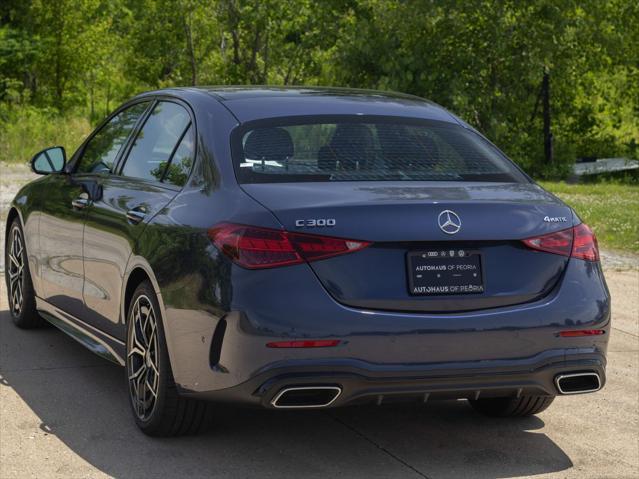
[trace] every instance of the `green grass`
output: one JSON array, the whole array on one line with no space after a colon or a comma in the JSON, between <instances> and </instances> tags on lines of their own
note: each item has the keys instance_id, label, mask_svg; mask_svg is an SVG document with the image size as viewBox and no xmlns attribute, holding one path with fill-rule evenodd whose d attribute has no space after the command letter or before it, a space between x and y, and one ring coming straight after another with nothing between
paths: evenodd
<instances>
[{"instance_id":1,"label":"green grass","mask_svg":"<svg viewBox=\"0 0 639 479\"><path fill-rule=\"evenodd\" d=\"M92 129L89 120L79 115L60 115L53 111L49 111L28 107L17 109L0 111L0 162L13 163L27 163L35 153L47 147L60 145L65 147L68 156L70 156Z\"/></svg>"},{"instance_id":2,"label":"green grass","mask_svg":"<svg viewBox=\"0 0 639 479\"><path fill-rule=\"evenodd\" d=\"M601 248L639 253L639 185L632 185L608 182L589 184L567 184L563 182L539 182L543 187L555 194L573 208L585 223L592 227L596 234Z\"/></svg>"}]
</instances>

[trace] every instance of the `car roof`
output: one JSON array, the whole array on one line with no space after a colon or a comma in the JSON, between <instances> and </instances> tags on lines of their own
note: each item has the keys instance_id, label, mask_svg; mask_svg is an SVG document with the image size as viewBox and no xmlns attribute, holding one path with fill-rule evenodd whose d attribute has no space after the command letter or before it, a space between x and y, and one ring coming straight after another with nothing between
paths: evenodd
<instances>
[{"instance_id":1,"label":"car roof","mask_svg":"<svg viewBox=\"0 0 639 479\"><path fill-rule=\"evenodd\" d=\"M318 87L246 86L203 86L199 87L173 88L149 93L169 93L187 100L195 94L205 94L221 103L241 122L270 118L292 116L323 115L370 115L393 116L436 120L454 123L459 123L458 119L442 107L432 102L415 96L393 92L344 88Z\"/></svg>"}]
</instances>

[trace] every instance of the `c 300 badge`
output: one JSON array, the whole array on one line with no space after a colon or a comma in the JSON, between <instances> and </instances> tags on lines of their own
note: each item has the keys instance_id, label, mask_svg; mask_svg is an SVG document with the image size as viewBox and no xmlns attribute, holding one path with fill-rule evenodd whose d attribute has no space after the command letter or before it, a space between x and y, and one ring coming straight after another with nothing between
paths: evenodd
<instances>
[{"instance_id":1,"label":"c 300 badge","mask_svg":"<svg viewBox=\"0 0 639 479\"><path fill-rule=\"evenodd\" d=\"M315 219L299 219L295 220L295 226L299 228L302 227L332 227L336 225L336 220L332 218L319 218Z\"/></svg>"}]
</instances>

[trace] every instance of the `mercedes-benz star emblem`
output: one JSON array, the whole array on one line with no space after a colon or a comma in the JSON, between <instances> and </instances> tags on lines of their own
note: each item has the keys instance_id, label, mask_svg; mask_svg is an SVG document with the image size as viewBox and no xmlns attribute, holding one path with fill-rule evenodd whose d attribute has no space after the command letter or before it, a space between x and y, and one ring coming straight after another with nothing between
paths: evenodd
<instances>
[{"instance_id":1,"label":"mercedes-benz star emblem","mask_svg":"<svg viewBox=\"0 0 639 479\"><path fill-rule=\"evenodd\" d=\"M444 233L449 234L455 234L460 230L461 226L461 221L458 215L454 211L448 210L444 210L439 214L438 219L438 224L440 228Z\"/></svg>"}]
</instances>

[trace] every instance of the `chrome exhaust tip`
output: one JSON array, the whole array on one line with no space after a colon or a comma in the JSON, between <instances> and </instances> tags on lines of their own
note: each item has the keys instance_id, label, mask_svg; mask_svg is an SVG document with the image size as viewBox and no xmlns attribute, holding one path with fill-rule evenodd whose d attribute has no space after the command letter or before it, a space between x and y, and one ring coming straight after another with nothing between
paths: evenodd
<instances>
[{"instance_id":1,"label":"chrome exhaust tip","mask_svg":"<svg viewBox=\"0 0 639 479\"><path fill-rule=\"evenodd\" d=\"M341 393L342 389L337 386L295 386L283 388L272 400L271 404L274 408L285 409L316 408L327 407L335 401Z\"/></svg>"},{"instance_id":2,"label":"chrome exhaust tip","mask_svg":"<svg viewBox=\"0 0 639 479\"><path fill-rule=\"evenodd\" d=\"M595 392L602 388L601 381L599 374L595 372L582 372L578 373L561 374L555 377L555 381L557 388L560 393L565 395Z\"/></svg>"}]
</instances>

